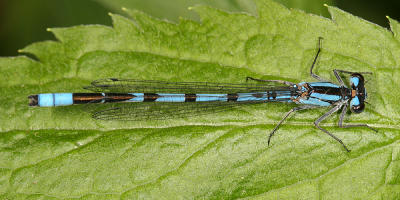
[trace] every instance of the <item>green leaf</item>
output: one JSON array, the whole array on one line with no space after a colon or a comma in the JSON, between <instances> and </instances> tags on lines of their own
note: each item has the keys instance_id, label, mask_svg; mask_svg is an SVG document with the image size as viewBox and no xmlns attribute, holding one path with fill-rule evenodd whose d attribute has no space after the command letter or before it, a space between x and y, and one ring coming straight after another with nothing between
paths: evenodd
<instances>
[{"instance_id":1,"label":"green leaf","mask_svg":"<svg viewBox=\"0 0 400 200\"><path fill-rule=\"evenodd\" d=\"M335 5L335 0L300 0L302 1L296 0L278 0L278 2L280 2L284 5L289 8L294 8L304 10L304 11L316 14L325 16L329 16L329 14L326 9L323 5L326 4L331 5Z\"/></svg>"},{"instance_id":2,"label":"green leaf","mask_svg":"<svg viewBox=\"0 0 400 200\"><path fill-rule=\"evenodd\" d=\"M167 1L161 0L148 0L144 1L140 0L116 0L112 1L102 0L93 0L117 12L119 12L122 7L133 9L138 9L158 18L171 20L177 22L181 18L187 18L195 20L199 20L199 16L195 13L188 10L188 7L196 5L208 5L214 7L231 11L239 11L243 12L256 13L255 3L253 1L243 0L220 0L216 1L212 0L171 0Z\"/></svg>"},{"instance_id":3,"label":"green leaf","mask_svg":"<svg viewBox=\"0 0 400 200\"><path fill-rule=\"evenodd\" d=\"M165 19L173 21L178 21L181 17L195 20L199 20L199 16L192 12L186 8L197 5L206 5L229 11L240 12L247 12L256 15L256 7L254 1L244 0L220 0L216 1L212 0L171 0L167 1L161 0L148 0L144 1L138 0L116 0L112 1L102 0L93 0L116 12L120 12L121 7L132 9L137 9L161 19ZM275 0L290 8L294 8L303 10L312 13L325 16L329 16L327 9L322 5L325 3L330 5L334 5L335 0L300 0L302 1L294 0Z\"/></svg>"},{"instance_id":4,"label":"green leaf","mask_svg":"<svg viewBox=\"0 0 400 200\"><path fill-rule=\"evenodd\" d=\"M286 8L270 0L257 0L257 16L241 13L230 13L203 6L192 8L201 16L201 23L183 19L176 24L156 19L135 10L124 10L132 19L112 14L114 27L95 25L49 29L59 40L35 43L20 51L34 55L39 60L33 60L25 56L0 58L0 92L0 198L5 199L141 199L234 199L238 198L273 199L398 199L400 195L400 121L399 93L400 68L399 22L390 19L392 32L333 7L328 7L332 20ZM363 128L340 129L336 127L338 114L321 124L344 141L353 152L348 153L334 140L313 126L313 121L327 109L300 112L290 119L276 132L269 147L267 143L268 134L287 111L295 106L290 104L271 104L256 105L210 115L161 121L123 122L94 121L78 106L50 108L31 108L27 106L27 95L48 92L83 92L82 87L99 78L113 77L180 81L244 82L244 77L275 78L297 82L314 80L309 76L309 68L316 53L317 37L324 37L322 54L314 72L334 81L332 72L335 68L352 71L371 71L373 75L366 75L369 105L362 114L346 116L349 123L367 123L377 129L379 133Z\"/></svg>"}]
</instances>

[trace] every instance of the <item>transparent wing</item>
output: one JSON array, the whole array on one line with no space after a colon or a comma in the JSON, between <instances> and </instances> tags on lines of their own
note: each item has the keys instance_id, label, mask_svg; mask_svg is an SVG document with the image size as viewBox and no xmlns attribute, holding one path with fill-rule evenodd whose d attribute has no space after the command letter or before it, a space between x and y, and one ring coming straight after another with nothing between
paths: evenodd
<instances>
[{"instance_id":1,"label":"transparent wing","mask_svg":"<svg viewBox=\"0 0 400 200\"><path fill-rule=\"evenodd\" d=\"M95 92L116 93L130 93L134 92L153 93L237 93L260 92L282 90L290 90L291 88L287 86L276 86L276 83L262 84L248 84L220 83L198 82L172 82L162 81L146 80L124 79L108 78L110 79L103 79L97 80L92 82L90 86L84 88Z\"/></svg>"},{"instance_id":2,"label":"transparent wing","mask_svg":"<svg viewBox=\"0 0 400 200\"><path fill-rule=\"evenodd\" d=\"M136 121L149 120L159 120L195 116L219 112L229 110L239 106L263 103L263 101L232 102L184 102L176 103L154 102L132 103L121 103L103 104L99 105L98 110L94 111L92 115L93 119L106 120Z\"/></svg>"}]
</instances>

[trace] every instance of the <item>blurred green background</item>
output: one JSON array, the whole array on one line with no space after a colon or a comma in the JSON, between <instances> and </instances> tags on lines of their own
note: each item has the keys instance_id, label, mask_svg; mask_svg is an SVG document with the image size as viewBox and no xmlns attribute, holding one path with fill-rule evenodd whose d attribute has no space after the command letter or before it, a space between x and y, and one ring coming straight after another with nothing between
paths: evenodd
<instances>
[{"instance_id":1,"label":"blurred green background","mask_svg":"<svg viewBox=\"0 0 400 200\"><path fill-rule=\"evenodd\" d=\"M193 12L186 9L190 6L201 4L208 5L222 9L232 11L243 11L255 14L256 8L252 0L247 0L111 0L22 0L0 0L0 56L13 56L18 55L17 50L22 48L34 42L46 40L55 40L54 36L45 29L49 27L65 27L82 24L100 24L111 25L111 19L107 14L108 12L124 14L120 7L124 7L141 10L155 17L176 21L181 17L199 20L198 16ZM288 7L301 9L307 12L328 17L330 16L323 4L333 5L362 18L385 27L389 26L385 16L387 15L398 20L400 19L400 1L390 0L374 1L368 0L276 0Z\"/></svg>"}]
</instances>

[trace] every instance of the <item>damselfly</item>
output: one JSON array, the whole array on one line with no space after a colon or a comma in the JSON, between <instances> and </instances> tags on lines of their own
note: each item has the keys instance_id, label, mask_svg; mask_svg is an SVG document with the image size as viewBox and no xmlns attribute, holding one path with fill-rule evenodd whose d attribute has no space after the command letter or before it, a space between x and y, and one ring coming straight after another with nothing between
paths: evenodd
<instances>
[{"instance_id":1,"label":"damselfly","mask_svg":"<svg viewBox=\"0 0 400 200\"><path fill-rule=\"evenodd\" d=\"M111 108L105 108L92 113L93 118L104 120L142 120L147 119L152 120L195 115L201 113L221 111L241 105L269 102L283 102L301 104L285 114L269 135L268 144L278 128L289 115L297 111L325 107L332 107L329 111L315 120L314 125L341 144L346 151L350 151L340 139L320 126L320 122L336 112L342 109L338 124L340 128L359 127L366 127L372 130L377 131L365 124L343 125L343 119L348 108L354 113L361 113L364 109L367 96L363 74L371 74L367 72L352 72L334 69L333 73L340 84L336 84L325 80L312 72L321 51L321 38L319 38L318 49L310 69L310 75L319 82L302 82L297 84L282 80L263 80L247 77L247 80L262 82L262 84L239 84L196 82L174 82L119 79L112 78L93 81L91 85L85 88L95 93L52 93L33 95L29 96L29 106L35 106L46 107L72 105L72 104L113 103ZM339 73L350 74L350 87L346 87ZM282 85L273 87L268 82Z\"/></svg>"}]
</instances>

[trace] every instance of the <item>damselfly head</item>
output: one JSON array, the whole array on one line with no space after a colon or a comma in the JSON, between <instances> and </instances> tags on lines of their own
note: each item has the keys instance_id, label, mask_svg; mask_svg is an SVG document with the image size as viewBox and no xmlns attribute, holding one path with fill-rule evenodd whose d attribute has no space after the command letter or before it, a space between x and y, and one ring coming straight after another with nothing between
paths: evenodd
<instances>
[{"instance_id":1,"label":"damselfly head","mask_svg":"<svg viewBox=\"0 0 400 200\"><path fill-rule=\"evenodd\" d=\"M364 79L364 77L359 73L353 73L351 76L350 80L351 84L351 88L352 92L351 91L350 110L354 113L362 113L365 107L365 100L367 97L367 93L364 84L365 84Z\"/></svg>"}]
</instances>

